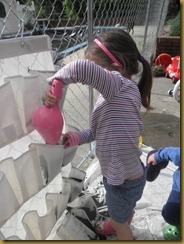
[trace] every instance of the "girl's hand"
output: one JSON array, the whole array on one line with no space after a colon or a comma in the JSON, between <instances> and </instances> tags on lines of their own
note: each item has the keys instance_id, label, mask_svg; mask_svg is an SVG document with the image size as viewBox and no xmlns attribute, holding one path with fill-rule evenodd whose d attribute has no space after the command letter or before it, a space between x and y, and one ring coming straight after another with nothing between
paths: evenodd
<instances>
[{"instance_id":1,"label":"girl's hand","mask_svg":"<svg viewBox=\"0 0 184 244\"><path fill-rule=\"evenodd\" d=\"M154 154L151 154L148 159L147 162L148 164L152 164L155 165L156 163L156 161L154 157Z\"/></svg>"},{"instance_id":2,"label":"girl's hand","mask_svg":"<svg viewBox=\"0 0 184 244\"><path fill-rule=\"evenodd\" d=\"M48 86L50 87L46 90L44 100L44 104L48 107L52 107L58 103L59 103L60 99L59 99L55 96L52 94L51 90L51 86Z\"/></svg>"},{"instance_id":3,"label":"girl's hand","mask_svg":"<svg viewBox=\"0 0 184 244\"><path fill-rule=\"evenodd\" d=\"M64 145L64 149L68 149L67 148L79 145L80 141L80 139L77 133L73 132L74 131L71 131L67 132L67 133L63 135L62 141L62 145Z\"/></svg>"}]
</instances>

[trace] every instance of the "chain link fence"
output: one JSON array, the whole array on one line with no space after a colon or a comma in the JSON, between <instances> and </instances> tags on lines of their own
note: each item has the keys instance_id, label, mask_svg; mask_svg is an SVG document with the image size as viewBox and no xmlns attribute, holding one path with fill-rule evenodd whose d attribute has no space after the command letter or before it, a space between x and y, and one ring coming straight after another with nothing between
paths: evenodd
<instances>
[{"instance_id":1,"label":"chain link fence","mask_svg":"<svg viewBox=\"0 0 184 244\"><path fill-rule=\"evenodd\" d=\"M4 38L15 37L23 35L31 35L48 34L51 38L52 46L55 51L56 56L54 61L57 63L57 59L70 54L67 52L62 52L67 49L81 43L85 42L89 40L88 29L93 28L93 36L100 34L104 30L111 27L112 28L123 26L133 35L137 43L139 43L140 51L145 52L148 59L154 53L155 45L155 40L158 34L162 29L166 16L169 1L164 0L160 1L146 0L113 0L104 1L106 0L93 0L89 1L85 0L80 1L78 0L70 1L72 0L59 0L51 1L47 0L37 1L25 0L21 1L9 0L0 1L1 8L0 13L0 38ZM92 23L89 23L88 16L92 14L93 18Z\"/></svg>"},{"instance_id":2,"label":"chain link fence","mask_svg":"<svg viewBox=\"0 0 184 244\"><path fill-rule=\"evenodd\" d=\"M42 85L45 89L47 84L46 78L52 75L59 69L72 60L84 57L84 49L95 37L107 30L117 28L127 30L133 37L142 55L151 63L156 51L156 40L163 27L166 17L169 1L165 0L61 0L23 0L19 1L13 0L0 0L0 93L0 107L3 112L0 122L0 176L2 180L1 197L2 204L0 210L4 217L0 219L0 239L7 239L11 236L16 235L25 240L25 231L20 220L25 213L24 227L31 223L29 215L38 225L35 229L33 226L26 227L26 235L29 228L35 230L34 239L45 239L50 230L54 225L53 214L48 221L40 220L39 216L30 215L39 200L43 200L38 211L41 216L47 213L45 203L51 199L45 200L48 192L56 192L58 198L63 197L60 193L61 181L59 171L55 172L52 166L48 170L51 175L47 183L50 183L55 176L59 177L56 183L48 184L45 190L45 196L31 198L43 187L38 170L39 159L35 155L35 151L29 143L40 143L40 138L33 138L29 115L30 113L29 102L34 102L34 98L38 92L37 88ZM71 84L67 89L62 108L68 129L82 130L88 128L93 106L98 96L98 92L86 86L79 84ZM95 144L79 146L72 160L72 165L85 171L95 156ZM63 157L60 144L52 148L38 144L36 149L41 154L42 150L46 153L39 157L45 162L49 160L49 165ZM17 178L17 174L23 171L17 167L26 164L24 173ZM30 171L34 170L34 183L27 171L28 164ZM46 232L42 230L46 223L51 223ZM14 129L20 123L18 114L23 120L23 125ZM19 211L20 206L30 198L29 202ZM69 155L64 155L63 161L67 158L67 163L70 159ZM39 73L40 80L34 75ZM9 105L4 110L4 103ZM45 232L40 235L37 230ZM33 237L31 231L28 239ZM16 186L12 183L15 177ZM59 211L54 204L55 212ZM16 211L18 214L10 218ZM8 200L5 204L8 191Z\"/></svg>"},{"instance_id":3,"label":"chain link fence","mask_svg":"<svg viewBox=\"0 0 184 244\"><path fill-rule=\"evenodd\" d=\"M58 0L52 1L48 0L36 1L24 0L19 2L14 0L5 0L0 2L0 37L2 40L12 38L37 35L47 35L50 37L52 50L53 62L57 70L71 60L84 57L84 49L89 42L96 36L109 29L120 28L127 30L133 37L137 44L140 51L145 58L151 62L155 55L156 43L156 39L158 35L162 30L166 17L169 1L163 0L111 0L98 0L90 1L84 0L80 1L76 0L72 1L68 0ZM78 85L78 88L71 85L68 90L64 108L67 123L72 126L80 130L88 127L90 116L94 101L98 95L96 91L89 90L85 87ZM90 158L89 149L89 145L79 147L75 162L80 162L85 157Z\"/></svg>"}]
</instances>

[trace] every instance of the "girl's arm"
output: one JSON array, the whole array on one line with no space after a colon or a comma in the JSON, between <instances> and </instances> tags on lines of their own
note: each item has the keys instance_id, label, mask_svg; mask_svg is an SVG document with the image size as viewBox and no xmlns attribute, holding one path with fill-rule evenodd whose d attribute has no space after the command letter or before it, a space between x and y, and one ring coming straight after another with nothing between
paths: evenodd
<instances>
[{"instance_id":1,"label":"girl's arm","mask_svg":"<svg viewBox=\"0 0 184 244\"><path fill-rule=\"evenodd\" d=\"M55 74L55 75L48 79L49 83L50 81L51 83L54 78L62 80L63 83L67 85L71 83L80 83L84 84L89 85L96 89L102 94L104 98L108 100L112 98L118 92L119 88L122 84L122 80L116 75L112 72L110 72L104 69L92 62L88 60L78 59L80 60L73 61L66 65Z\"/></svg>"},{"instance_id":2,"label":"girl's arm","mask_svg":"<svg viewBox=\"0 0 184 244\"><path fill-rule=\"evenodd\" d=\"M62 140L62 145L64 145L64 149L66 149L70 147L81 145L87 143L88 143L94 140L93 135L92 137L92 133L90 129L82 131L81 132L79 131L75 132L77 131L69 131L65 134L63 135Z\"/></svg>"},{"instance_id":3,"label":"girl's arm","mask_svg":"<svg viewBox=\"0 0 184 244\"><path fill-rule=\"evenodd\" d=\"M89 143L95 140L95 138L93 137L91 129L87 129L85 130L76 132L77 136L78 135L80 139L79 145L86 144L84 143Z\"/></svg>"}]
</instances>

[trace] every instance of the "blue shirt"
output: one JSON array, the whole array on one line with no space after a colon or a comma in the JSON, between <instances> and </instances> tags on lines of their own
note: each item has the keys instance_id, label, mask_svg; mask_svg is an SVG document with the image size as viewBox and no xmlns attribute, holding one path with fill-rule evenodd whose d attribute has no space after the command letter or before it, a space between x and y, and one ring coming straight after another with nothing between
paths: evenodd
<instances>
[{"instance_id":1,"label":"blue shirt","mask_svg":"<svg viewBox=\"0 0 184 244\"><path fill-rule=\"evenodd\" d=\"M157 163L160 163L164 161L168 161L168 160L173 162L177 167L178 165L178 170L177 168L173 175L173 185L172 187L174 191L180 192L180 147L165 147L167 148L162 148L155 153L154 156L155 159Z\"/></svg>"}]
</instances>

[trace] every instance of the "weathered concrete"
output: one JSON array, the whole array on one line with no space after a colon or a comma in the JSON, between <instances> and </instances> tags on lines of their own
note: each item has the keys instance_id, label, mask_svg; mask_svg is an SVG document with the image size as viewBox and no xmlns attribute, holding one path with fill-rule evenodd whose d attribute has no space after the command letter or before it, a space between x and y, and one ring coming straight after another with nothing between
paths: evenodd
<instances>
[{"instance_id":1,"label":"weathered concrete","mask_svg":"<svg viewBox=\"0 0 184 244\"><path fill-rule=\"evenodd\" d=\"M151 102L153 109L152 111L145 115L145 110L142 109L143 114L144 127L143 144L157 149L161 147L170 146L180 146L180 104L172 97L168 96L168 90L174 87L171 80L167 78L163 77L155 78L154 77L151 98Z\"/></svg>"}]
</instances>

